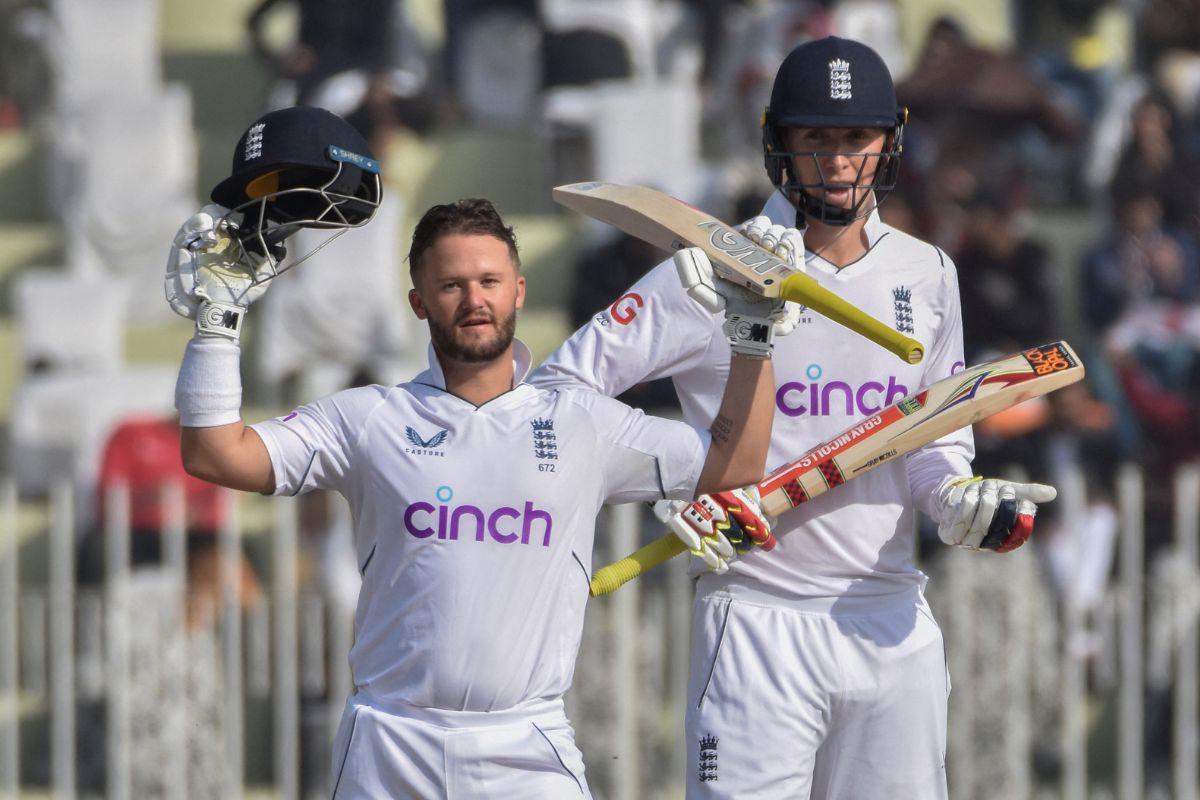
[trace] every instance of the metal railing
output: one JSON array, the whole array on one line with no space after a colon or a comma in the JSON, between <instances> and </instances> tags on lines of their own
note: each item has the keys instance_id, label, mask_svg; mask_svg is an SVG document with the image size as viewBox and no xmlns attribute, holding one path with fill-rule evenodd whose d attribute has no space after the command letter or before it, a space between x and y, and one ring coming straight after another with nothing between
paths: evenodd
<instances>
[{"instance_id":1,"label":"metal railing","mask_svg":"<svg viewBox=\"0 0 1200 800\"><path fill-rule=\"evenodd\" d=\"M0 484L0 798L48 790L65 799L81 793L80 766L103 752L102 789L111 798L212 796L234 798L266 788L287 799L328 794L307 758L320 757L324 768L350 682L347 657L353 634L351 613L298 582L297 506L293 498L274 499L268 551L269 579L263 602L247 607L239 593L239 558L244 546L239 506L232 494L218 540L219 594L208 625L186 593L187 555L183 491L168 487L161 562L151 582L130 568L129 497L116 488L106 502L103 588L98 592L76 585L76 537L70 486L57 485L48 501L46 577L40 582L19 574L18 497L12 481ZM1146 584L1143 473L1128 465L1117 475L1118 568L1103 597L1113 624L1096 623L1096 609L1079 608L1070 592L1055 594L1048 586L1034 546L1003 556L946 549L930 567L929 599L944 629L952 678L948 763L952 797L972 800L1197 798L1200 731L1197 620L1200 610L1200 469L1184 469L1175 477L1170 579ZM568 703L595 796L618 800L683 796L682 722L687 670L691 586L679 560L588 606L585 634ZM1169 763L1169 776L1147 775L1146 726L1146 691L1166 669L1171 699L1170 754L1149 752L1154 761ZM597 531L596 565L627 553L640 543L644 508L624 505L608 510ZM1061 526L1083 519L1087 504L1083 479L1073 473L1060 482ZM216 763L217 783L196 781L200 765ZM1111 739L1112 758L1095 759L1097 739ZM1088 639L1097 629L1109 631L1106 648ZM193 751L203 737L208 761ZM156 703L156 696L187 701Z\"/></svg>"}]
</instances>

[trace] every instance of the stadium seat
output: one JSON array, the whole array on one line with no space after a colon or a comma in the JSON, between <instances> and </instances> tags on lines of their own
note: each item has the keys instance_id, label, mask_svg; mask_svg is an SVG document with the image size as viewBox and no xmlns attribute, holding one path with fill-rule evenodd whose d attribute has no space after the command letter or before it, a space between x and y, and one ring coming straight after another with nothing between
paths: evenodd
<instances>
[{"instance_id":1,"label":"stadium seat","mask_svg":"<svg viewBox=\"0 0 1200 800\"><path fill-rule=\"evenodd\" d=\"M591 162L586 175L563 176L552 164L551 173L556 181L589 179L652 185L682 197L690 194L698 177L701 100L694 82L687 80L666 80L655 83L606 82L587 87L564 87L545 92L543 117L553 159L555 137L563 130L583 130ZM646 143L669 143L669 146L650 146Z\"/></svg>"},{"instance_id":2,"label":"stadium seat","mask_svg":"<svg viewBox=\"0 0 1200 800\"><path fill-rule=\"evenodd\" d=\"M123 343L123 290L111 281L76 276L57 269L26 269L14 278L13 294L21 346L21 364L26 375L43 371L70 370L74 372L103 373L114 370L121 363Z\"/></svg>"},{"instance_id":3,"label":"stadium seat","mask_svg":"<svg viewBox=\"0 0 1200 800\"><path fill-rule=\"evenodd\" d=\"M459 75L461 100L465 111L474 124L485 127L518 128L528 125L536 112L536 104L542 81L541 35L536 21L526 15L510 9L497 9L482 13L471 21L465 32L457 69Z\"/></svg>"},{"instance_id":4,"label":"stadium seat","mask_svg":"<svg viewBox=\"0 0 1200 800\"><path fill-rule=\"evenodd\" d=\"M658 5L650 0L609 0L605 2L591 2L587 0L543 0L540 5L544 24L548 32L557 33L589 29L608 33L623 43L628 54L632 81L652 83L657 75L657 46L659 30Z\"/></svg>"},{"instance_id":5,"label":"stadium seat","mask_svg":"<svg viewBox=\"0 0 1200 800\"><path fill-rule=\"evenodd\" d=\"M146 99L128 100L117 104L95 103L82 110L74 123L87 139L65 142L68 150L83 148L65 155L79 169L74 188L64 210L68 262L73 272L88 275L108 274L120 277L126 284L129 315L136 319L161 319L170 312L162 298L162 272L170 241L179 224L195 210L196 146L192 125L190 92L180 86L170 84Z\"/></svg>"},{"instance_id":6,"label":"stadium seat","mask_svg":"<svg viewBox=\"0 0 1200 800\"><path fill-rule=\"evenodd\" d=\"M49 24L39 26L45 58L54 70L45 168L47 177L45 197L52 213L61 219L79 185L80 159L109 156L108 151L97 148L91 138L89 109L101 104L116 113L123 113L128 130L136 131L140 120L125 108L127 98L155 97L161 89L161 62L159 48L159 4L156 0L50 0L48 11Z\"/></svg>"}]
</instances>

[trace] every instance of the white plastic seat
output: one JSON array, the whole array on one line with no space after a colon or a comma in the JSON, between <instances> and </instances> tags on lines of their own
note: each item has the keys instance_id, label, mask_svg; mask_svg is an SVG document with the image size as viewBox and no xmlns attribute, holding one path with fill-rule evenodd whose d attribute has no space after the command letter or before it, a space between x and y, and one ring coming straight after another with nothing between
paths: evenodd
<instances>
[{"instance_id":1,"label":"white plastic seat","mask_svg":"<svg viewBox=\"0 0 1200 800\"><path fill-rule=\"evenodd\" d=\"M649 184L673 194L686 196L692 193L698 172L701 101L694 81L674 80L647 84L620 82L605 82L586 87L564 87L544 93L543 118L551 137L555 125L573 126L586 132L592 171L582 178L626 183Z\"/></svg>"},{"instance_id":2,"label":"white plastic seat","mask_svg":"<svg viewBox=\"0 0 1200 800\"><path fill-rule=\"evenodd\" d=\"M68 262L72 271L82 274L108 274L126 283L127 309L134 319L162 319L169 310L162 298L162 274L172 235L195 208L196 147L192 126L190 93L183 87L170 85L151 97L114 104L94 103L81 110L76 125L87 132L87 151L76 155L78 176L64 211Z\"/></svg>"},{"instance_id":3,"label":"white plastic seat","mask_svg":"<svg viewBox=\"0 0 1200 800\"><path fill-rule=\"evenodd\" d=\"M52 269L28 269L14 279L14 297L21 347L21 361L27 371L33 364L52 371L63 369L90 372L103 372L115 369L121 363L123 342L123 290L118 284L98 278L87 278Z\"/></svg>"}]
</instances>

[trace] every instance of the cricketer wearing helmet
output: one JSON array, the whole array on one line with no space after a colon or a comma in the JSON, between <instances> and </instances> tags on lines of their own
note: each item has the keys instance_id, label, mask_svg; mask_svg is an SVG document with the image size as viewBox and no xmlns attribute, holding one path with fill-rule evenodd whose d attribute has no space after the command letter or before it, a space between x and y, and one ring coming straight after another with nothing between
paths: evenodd
<instances>
[{"instance_id":1,"label":"cricketer wearing helmet","mask_svg":"<svg viewBox=\"0 0 1200 800\"><path fill-rule=\"evenodd\" d=\"M721 514L741 522L726 529L739 544L737 559L719 557L729 543L712 544L691 566L698 577L692 620L692 648L686 724L689 798L946 798L946 720L949 686L942 637L923 596L926 578L913 563L917 509L933 516L945 543L971 548L986 546L1007 552L1030 535L1037 503L1054 499L1054 488L972 477L973 443L969 429L954 433L799 506L772 523L754 509L754 491L701 498L695 506L679 503L663 512L677 534ZM927 357L913 366L808 309L776 318L776 329L798 331L776 345L775 420L767 465L772 470L906 394L964 367L958 280L954 265L942 250L883 223L877 209L897 180L906 113L896 102L892 80L879 55L860 43L830 37L797 46L779 67L763 126L765 170L776 189L760 215L741 226L745 234L776 251L793 253L792 265L866 312L923 343ZM694 280L682 290L670 263L655 268L630 290L644 300L633 319L618 325L604 312L574 334L533 376L544 385L582 384L613 395L649 378L672 376L686 419L699 426L711 420L729 373L729 348L723 340L715 303L703 308L687 298L704 296L711 268L704 256L686 250L673 258ZM719 529L694 531L709 542L720 536Z\"/></svg>"},{"instance_id":2,"label":"cricketer wearing helmet","mask_svg":"<svg viewBox=\"0 0 1200 800\"><path fill-rule=\"evenodd\" d=\"M185 352L175 395L183 426L182 461L190 474L230 488L287 496L322 488L339 491L350 505L362 587L356 612L356 640L349 657L354 684L334 746L332 795L336 798L566 798L591 796L563 702L582 634L596 515L603 503L678 498L743 485L763 469L772 418L771 342L739 338L738 315L753 316L755 303L739 304L732 287L713 283L714 297L726 296L733 381L710 434L682 422L653 418L591 390L536 388L525 380L531 354L513 335L526 292L515 235L488 200L465 200L433 207L418 221L409 253L412 312L430 326L429 368L404 384L347 389L299 407L286 416L248 426L241 419L238 336L248 307L275 275L272 247L282 243L287 226L316 227L335 217L344 229L370 208L373 161L365 149L349 152L311 134L309 122L325 119L314 110L266 119L238 144L247 167L236 167L229 212L213 206L184 223L168 261L168 297L177 311L196 320L197 331ZM285 192L317 186L301 195L311 208L277 208ZM332 191L345 162L361 166L353 183ZM346 133L334 124L325 136Z\"/></svg>"}]
</instances>

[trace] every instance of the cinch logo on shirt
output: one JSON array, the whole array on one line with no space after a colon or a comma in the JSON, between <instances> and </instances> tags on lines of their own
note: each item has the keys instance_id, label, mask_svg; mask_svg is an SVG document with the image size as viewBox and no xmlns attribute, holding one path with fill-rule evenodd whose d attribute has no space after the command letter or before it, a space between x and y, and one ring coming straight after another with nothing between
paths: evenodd
<instances>
[{"instance_id":1,"label":"cinch logo on shirt","mask_svg":"<svg viewBox=\"0 0 1200 800\"><path fill-rule=\"evenodd\" d=\"M454 490L447 486L441 486L435 494L439 504L420 501L410 504L403 514L403 524L408 533L419 540L435 536L441 540L455 540L473 538L477 542L483 542L486 536L501 544L528 544L540 540L541 546L549 547L553 523L551 513L534 508L533 502L525 501L522 509L506 506L488 510L470 504L450 505Z\"/></svg>"},{"instance_id":2,"label":"cinch logo on shirt","mask_svg":"<svg viewBox=\"0 0 1200 800\"><path fill-rule=\"evenodd\" d=\"M824 371L819 364L810 364L805 372L808 382L790 381L781 385L776 392L776 405L780 412L791 417L840 415L859 417L877 412L909 394L909 389L898 382L896 376L888 376L886 385L879 381L867 381L857 387L843 381L820 382Z\"/></svg>"}]
</instances>

